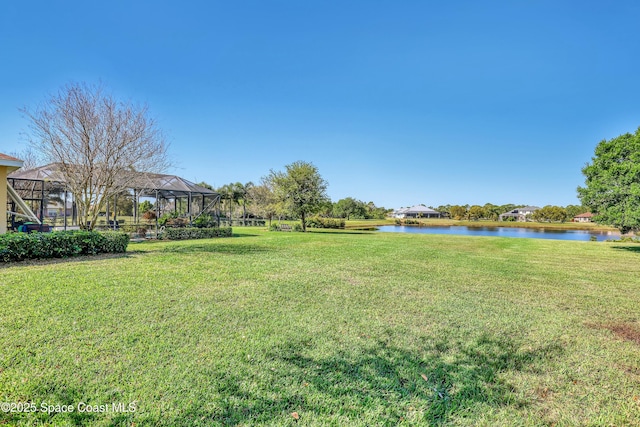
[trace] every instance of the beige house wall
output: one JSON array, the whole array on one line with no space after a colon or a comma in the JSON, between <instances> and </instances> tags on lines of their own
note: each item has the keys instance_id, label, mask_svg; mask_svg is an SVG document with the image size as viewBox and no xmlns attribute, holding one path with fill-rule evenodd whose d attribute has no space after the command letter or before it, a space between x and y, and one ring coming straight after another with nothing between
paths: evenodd
<instances>
[{"instance_id":1,"label":"beige house wall","mask_svg":"<svg viewBox=\"0 0 640 427\"><path fill-rule=\"evenodd\" d=\"M6 166L0 166L0 183L4 183L4 185L0 185L0 208L2 211L2 215L0 215L0 234L5 234L7 231L7 216L6 212L7 200L7 179L8 171Z\"/></svg>"}]
</instances>

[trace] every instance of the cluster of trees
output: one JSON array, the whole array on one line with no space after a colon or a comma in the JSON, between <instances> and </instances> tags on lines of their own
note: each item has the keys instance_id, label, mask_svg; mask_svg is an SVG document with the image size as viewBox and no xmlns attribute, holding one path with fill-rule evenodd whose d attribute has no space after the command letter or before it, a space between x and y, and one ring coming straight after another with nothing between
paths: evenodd
<instances>
[{"instance_id":1,"label":"cluster of trees","mask_svg":"<svg viewBox=\"0 0 640 427\"><path fill-rule=\"evenodd\" d=\"M352 197L348 197L337 201L337 202L332 205L331 216L335 218L344 218L348 220L353 219L384 219L390 211L390 210L383 207L378 207L372 202L365 203Z\"/></svg>"},{"instance_id":2,"label":"cluster of trees","mask_svg":"<svg viewBox=\"0 0 640 427\"><path fill-rule=\"evenodd\" d=\"M508 212L525 205L508 204L502 205L496 205L489 203L482 205L444 205L432 208L456 220L498 220L500 214ZM569 205L565 207L549 205L536 211L532 216L532 220L543 222L563 222L571 219L577 215L588 211L588 208L580 205Z\"/></svg>"},{"instance_id":3,"label":"cluster of trees","mask_svg":"<svg viewBox=\"0 0 640 427\"><path fill-rule=\"evenodd\" d=\"M446 215L453 219L462 220L478 220L482 219L489 220L498 220L498 216L503 213L507 212L519 206L511 204L505 205L495 205L487 202L484 206L476 205L445 205L439 206L433 209Z\"/></svg>"},{"instance_id":4,"label":"cluster of trees","mask_svg":"<svg viewBox=\"0 0 640 427\"><path fill-rule=\"evenodd\" d=\"M548 205L536 211L531 214L533 220L540 222L564 222L570 219L574 217L569 215L567 209L559 206L554 206Z\"/></svg>"},{"instance_id":5,"label":"cluster of trees","mask_svg":"<svg viewBox=\"0 0 640 427\"><path fill-rule=\"evenodd\" d=\"M384 218L390 210L377 206L372 202L365 203L352 197L348 197L333 203L326 193L327 183L320 174L316 166L308 162L298 161L284 167L285 171L277 171L271 170L268 175L262 178L260 185L249 182L243 184L239 182L227 184L215 189L204 181L198 184L221 193L222 199L222 211L227 218L235 217L244 221L252 217L264 218L269 220L269 226L274 218L286 218L301 219L303 231L305 227L305 219L311 214L316 214L322 217L327 217L351 219L377 219Z\"/></svg>"}]
</instances>

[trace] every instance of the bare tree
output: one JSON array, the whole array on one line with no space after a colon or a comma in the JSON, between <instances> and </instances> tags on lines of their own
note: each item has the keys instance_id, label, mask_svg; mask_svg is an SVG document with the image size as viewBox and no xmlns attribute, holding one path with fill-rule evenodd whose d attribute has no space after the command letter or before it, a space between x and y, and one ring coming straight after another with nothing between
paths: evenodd
<instances>
[{"instance_id":1,"label":"bare tree","mask_svg":"<svg viewBox=\"0 0 640 427\"><path fill-rule=\"evenodd\" d=\"M100 85L90 85L83 83L72 83L63 87L35 109L23 108L22 111L30 121L30 145L43 156L44 160L58 165L65 178L68 191L73 194L79 213L79 225L83 228L91 229L95 226L97 217L109 198L130 188L136 172L162 172L168 167L167 146L164 135L150 116L146 105L139 106L117 100Z\"/></svg>"},{"instance_id":2,"label":"bare tree","mask_svg":"<svg viewBox=\"0 0 640 427\"><path fill-rule=\"evenodd\" d=\"M27 148L19 152L10 153L11 156L18 158L23 161L23 166L20 168L23 170L27 170L32 169L40 165L40 160L38 154L31 147L27 147Z\"/></svg>"}]
</instances>

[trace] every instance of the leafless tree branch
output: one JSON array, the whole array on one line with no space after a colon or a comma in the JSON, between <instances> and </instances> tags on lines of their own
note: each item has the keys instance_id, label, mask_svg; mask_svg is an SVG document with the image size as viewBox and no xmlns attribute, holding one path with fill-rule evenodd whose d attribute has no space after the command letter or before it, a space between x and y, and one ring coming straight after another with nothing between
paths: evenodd
<instances>
[{"instance_id":1,"label":"leafless tree branch","mask_svg":"<svg viewBox=\"0 0 640 427\"><path fill-rule=\"evenodd\" d=\"M116 100L102 85L90 85L83 83L72 83L63 87L35 109L23 108L22 111L30 121L30 144L47 162L58 163L66 179L69 191L73 193L79 212L79 220L82 227L91 229L95 225L98 214L104 207L107 199L128 189L132 184L128 175L132 172L163 172L169 165L166 139L154 119L150 117L147 105L138 106Z\"/></svg>"}]
</instances>

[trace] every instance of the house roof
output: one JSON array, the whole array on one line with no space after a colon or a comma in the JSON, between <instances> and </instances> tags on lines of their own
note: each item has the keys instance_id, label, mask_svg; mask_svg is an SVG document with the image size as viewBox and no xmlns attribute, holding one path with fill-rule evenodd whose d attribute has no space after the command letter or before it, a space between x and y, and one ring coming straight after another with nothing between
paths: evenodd
<instances>
[{"instance_id":1,"label":"house roof","mask_svg":"<svg viewBox=\"0 0 640 427\"><path fill-rule=\"evenodd\" d=\"M219 193L198 185L181 177L174 175L147 173L139 173L133 186L145 193L152 193L157 190L163 192L166 197L167 194L176 195L183 195L189 193L197 193L201 195L215 195Z\"/></svg>"},{"instance_id":2,"label":"house roof","mask_svg":"<svg viewBox=\"0 0 640 427\"><path fill-rule=\"evenodd\" d=\"M586 212L575 216L574 218L592 218L594 216L593 214L589 212Z\"/></svg>"},{"instance_id":3,"label":"house roof","mask_svg":"<svg viewBox=\"0 0 640 427\"><path fill-rule=\"evenodd\" d=\"M195 193L199 195L218 195L215 191L210 190L178 176L174 175L160 174L141 172L129 172L122 178L127 184L129 188L135 189L140 191L142 195L155 196L157 191L161 196L165 197L184 196L190 193ZM66 180L59 163L53 163L36 168L10 173L9 178L64 183Z\"/></svg>"},{"instance_id":4,"label":"house roof","mask_svg":"<svg viewBox=\"0 0 640 427\"><path fill-rule=\"evenodd\" d=\"M441 213L425 206L419 205L418 205L411 207L404 210L400 213L423 213L437 214Z\"/></svg>"},{"instance_id":5,"label":"house roof","mask_svg":"<svg viewBox=\"0 0 640 427\"><path fill-rule=\"evenodd\" d=\"M516 208L506 213L501 214L507 216L513 216L518 215L522 212L527 211L532 211L539 210L540 208L536 206L524 206L526 207L522 207Z\"/></svg>"},{"instance_id":6,"label":"house roof","mask_svg":"<svg viewBox=\"0 0 640 427\"><path fill-rule=\"evenodd\" d=\"M65 181L64 177L61 171L60 165L56 163L51 163L51 164L29 169L24 169L20 171L11 173L8 178L43 181L52 182L59 182L64 183Z\"/></svg>"},{"instance_id":7,"label":"house roof","mask_svg":"<svg viewBox=\"0 0 640 427\"><path fill-rule=\"evenodd\" d=\"M4 166L8 168L9 171L14 171L22 167L23 165L23 161L15 157L0 153L0 166Z\"/></svg>"}]
</instances>

